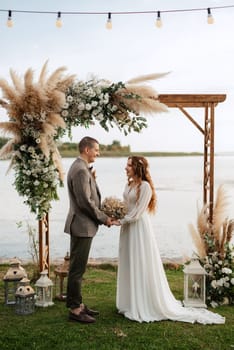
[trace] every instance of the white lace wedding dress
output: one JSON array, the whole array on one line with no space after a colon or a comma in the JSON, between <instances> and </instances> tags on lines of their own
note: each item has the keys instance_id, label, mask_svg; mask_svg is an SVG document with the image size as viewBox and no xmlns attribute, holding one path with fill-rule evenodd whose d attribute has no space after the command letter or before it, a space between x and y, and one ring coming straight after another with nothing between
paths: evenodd
<instances>
[{"instance_id":1,"label":"white lace wedding dress","mask_svg":"<svg viewBox=\"0 0 234 350\"><path fill-rule=\"evenodd\" d=\"M147 209L149 201L151 197L151 189L147 181L142 181L140 196L137 206L136 203L136 191L134 188L130 189L128 185L124 189L124 198L128 207L128 213L121 221L122 225L120 234L119 251L119 259L117 283L117 299L116 303L118 311L127 318L140 322L148 322L164 320L169 320L187 322L193 323L196 322L203 324L220 324L225 323L225 318L216 313L211 312L205 309L195 308L187 308L183 307L182 303L176 300L171 291L167 280L150 219Z\"/></svg>"}]
</instances>

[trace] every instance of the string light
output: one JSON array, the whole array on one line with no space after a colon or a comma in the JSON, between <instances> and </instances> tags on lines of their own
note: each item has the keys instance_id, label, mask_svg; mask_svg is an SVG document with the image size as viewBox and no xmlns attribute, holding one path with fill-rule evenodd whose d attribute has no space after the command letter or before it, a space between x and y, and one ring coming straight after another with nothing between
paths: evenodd
<instances>
[{"instance_id":1,"label":"string light","mask_svg":"<svg viewBox=\"0 0 234 350\"><path fill-rule=\"evenodd\" d=\"M109 11L108 16L108 18L106 24L106 29L111 30L112 29L112 25L111 14Z\"/></svg>"},{"instance_id":2,"label":"string light","mask_svg":"<svg viewBox=\"0 0 234 350\"><path fill-rule=\"evenodd\" d=\"M211 9L209 7L207 10L207 23L209 24L213 24L214 23L214 19L211 13Z\"/></svg>"},{"instance_id":3,"label":"string light","mask_svg":"<svg viewBox=\"0 0 234 350\"><path fill-rule=\"evenodd\" d=\"M157 28L161 28L162 27L162 23L160 11L157 12L157 16L156 23L155 24Z\"/></svg>"},{"instance_id":4,"label":"string light","mask_svg":"<svg viewBox=\"0 0 234 350\"><path fill-rule=\"evenodd\" d=\"M7 27L12 28L13 27L12 12L11 10L8 11L8 15L7 24L6 22Z\"/></svg>"},{"instance_id":5,"label":"string light","mask_svg":"<svg viewBox=\"0 0 234 350\"><path fill-rule=\"evenodd\" d=\"M112 28L111 15L126 15L153 14L157 14L157 17L155 25L158 27L162 27L161 14L164 13L171 13L194 12L202 12L206 11L208 15L207 18L207 22L210 24L214 23L214 19L211 13L211 9L219 10L220 9L227 9L234 8L234 4L232 5L220 6L216 6L208 8L199 8L181 9L177 9L158 11L153 10L151 11L129 11L111 12L113 13L107 12L97 12L67 11L63 11L63 15L109 15L106 23L106 27L110 29ZM7 24L8 28L13 26L12 16L12 12L18 13L33 14L53 14L51 15L57 14L56 26L60 28L62 25L61 16L61 12L49 11L45 11L23 10L12 10L0 9L0 12L8 12L8 17Z\"/></svg>"},{"instance_id":6,"label":"string light","mask_svg":"<svg viewBox=\"0 0 234 350\"><path fill-rule=\"evenodd\" d=\"M62 27L61 12L59 12L57 13L56 26L57 28L61 28Z\"/></svg>"}]
</instances>

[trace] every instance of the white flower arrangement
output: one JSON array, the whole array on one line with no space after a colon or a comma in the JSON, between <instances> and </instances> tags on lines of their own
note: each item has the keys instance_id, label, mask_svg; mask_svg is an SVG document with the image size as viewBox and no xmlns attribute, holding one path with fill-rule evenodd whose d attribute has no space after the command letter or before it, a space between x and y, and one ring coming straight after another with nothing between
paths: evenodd
<instances>
[{"instance_id":1,"label":"white flower arrangement","mask_svg":"<svg viewBox=\"0 0 234 350\"><path fill-rule=\"evenodd\" d=\"M66 101L61 112L61 115L65 120L69 135L71 135L71 126L81 126L88 127L95 124L96 120L107 131L109 130L109 126L113 127L113 123L126 134L133 130L139 132L144 127L146 127L146 118L139 116L139 113L130 106L127 102L131 100L133 101L140 100L141 96L129 91L125 91L125 86L122 82L110 84L102 80L92 79L86 82L80 81L76 82L67 89L66 96Z\"/></svg>"},{"instance_id":2,"label":"white flower arrangement","mask_svg":"<svg viewBox=\"0 0 234 350\"><path fill-rule=\"evenodd\" d=\"M202 259L201 261L207 273L206 280L207 281L206 285L207 303L213 307L216 307L220 305L225 305L234 303L234 262L232 256L234 250L234 246L228 246L225 250L225 254L224 259L220 260L220 253L216 252L211 253Z\"/></svg>"},{"instance_id":3,"label":"white flower arrangement","mask_svg":"<svg viewBox=\"0 0 234 350\"><path fill-rule=\"evenodd\" d=\"M121 200L113 196L112 197L108 197L103 200L101 207L102 211L107 215L112 218L118 219L122 219L126 214L127 212L127 208L124 202Z\"/></svg>"},{"instance_id":4,"label":"white flower arrangement","mask_svg":"<svg viewBox=\"0 0 234 350\"><path fill-rule=\"evenodd\" d=\"M147 125L144 117L139 116L140 112L147 113L166 112L168 107L159 102L156 91L150 87L138 85L139 82L156 79L166 74L154 74L133 79L125 84L121 82L116 84L102 80L92 79L86 82L76 81L74 75L63 76L66 67L59 67L47 78L47 61L41 70L38 81L34 82L33 72L31 68L27 70L22 80L14 71L10 70L13 87L4 79L0 79L0 88L3 92L0 106L6 109L9 118L9 122L0 122L0 129L7 133L11 133L13 137L3 147L0 151L0 158L12 157L11 165L15 171L15 180L14 184L19 194L26 197L25 203L29 205L32 212L36 213L38 219L42 219L44 215L49 212L51 200L58 199L57 190L58 183L62 184L64 175L59 152L55 141L67 131L71 138L71 128L78 125L88 127L97 121L106 131L115 124L126 134L132 131L138 132Z\"/></svg>"},{"instance_id":5,"label":"white flower arrangement","mask_svg":"<svg viewBox=\"0 0 234 350\"><path fill-rule=\"evenodd\" d=\"M16 148L13 164L13 167L15 171L15 179L14 184L19 194L27 198L23 202L30 206L31 211L35 213L38 219L42 219L51 207L51 201L58 199L57 187L60 182L58 171L53 163L51 158L46 158L39 148L25 145L21 145L18 149Z\"/></svg>"}]
</instances>

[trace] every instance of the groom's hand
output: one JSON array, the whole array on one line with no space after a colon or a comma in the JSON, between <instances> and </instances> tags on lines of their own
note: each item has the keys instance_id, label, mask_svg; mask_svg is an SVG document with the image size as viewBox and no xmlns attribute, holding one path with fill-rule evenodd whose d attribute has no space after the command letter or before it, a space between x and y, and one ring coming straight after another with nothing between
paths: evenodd
<instances>
[{"instance_id":1,"label":"groom's hand","mask_svg":"<svg viewBox=\"0 0 234 350\"><path fill-rule=\"evenodd\" d=\"M117 219L113 219L112 221L112 225L120 226L121 224L119 220Z\"/></svg>"}]
</instances>

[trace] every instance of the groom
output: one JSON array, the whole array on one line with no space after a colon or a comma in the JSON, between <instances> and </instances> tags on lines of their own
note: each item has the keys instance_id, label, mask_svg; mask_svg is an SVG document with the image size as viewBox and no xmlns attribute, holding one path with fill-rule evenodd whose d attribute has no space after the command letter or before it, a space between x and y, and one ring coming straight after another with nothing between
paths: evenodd
<instances>
[{"instance_id":1,"label":"groom","mask_svg":"<svg viewBox=\"0 0 234 350\"><path fill-rule=\"evenodd\" d=\"M89 168L89 164L94 162L99 154L99 145L98 141L90 137L84 137L79 144L79 149L80 155L72 164L68 173L67 182L70 206L65 225L64 231L70 234L70 264L68 277L67 296L66 305L70 309L69 316L69 320L85 323L91 323L95 322L94 316L99 314L98 311L90 309L83 303L81 289L83 275L85 272L92 241L98 229L99 225L103 224L110 226L112 223L110 218L100 210L101 200L101 196L95 179Z\"/></svg>"}]
</instances>

